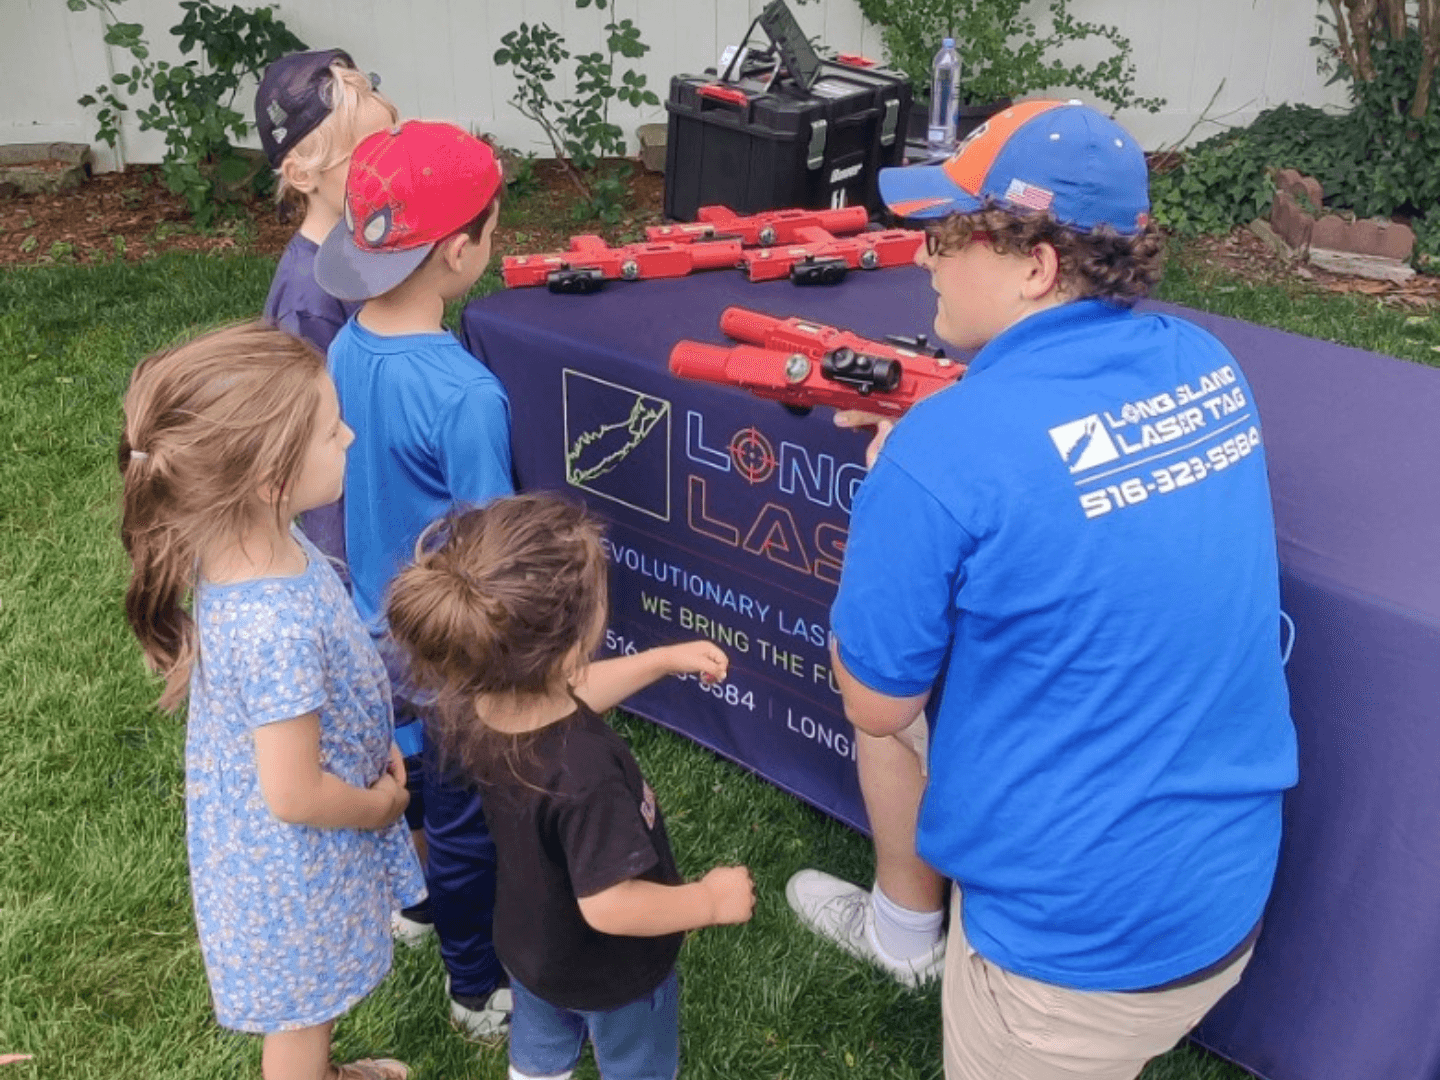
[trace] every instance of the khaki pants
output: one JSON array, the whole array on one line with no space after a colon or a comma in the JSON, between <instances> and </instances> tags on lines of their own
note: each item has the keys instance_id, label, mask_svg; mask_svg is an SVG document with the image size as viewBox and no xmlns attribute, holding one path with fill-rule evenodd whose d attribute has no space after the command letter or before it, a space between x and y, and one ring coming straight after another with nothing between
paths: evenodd
<instances>
[{"instance_id":1,"label":"khaki pants","mask_svg":"<svg viewBox=\"0 0 1440 1080\"><path fill-rule=\"evenodd\" d=\"M1248 951L1225 969L1199 983L1165 991L1142 993L1078 991L1050 985L1005 971L979 956L965 939L960 912L960 890L953 891L942 999L945 1080L1135 1080L1150 1059L1171 1049L1239 979L1251 956Z\"/></svg>"}]
</instances>

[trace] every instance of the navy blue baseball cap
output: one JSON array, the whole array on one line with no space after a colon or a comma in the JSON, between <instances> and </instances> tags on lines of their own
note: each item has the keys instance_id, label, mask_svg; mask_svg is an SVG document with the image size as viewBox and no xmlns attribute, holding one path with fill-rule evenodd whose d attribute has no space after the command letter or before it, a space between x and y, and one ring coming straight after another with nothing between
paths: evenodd
<instances>
[{"instance_id":1,"label":"navy blue baseball cap","mask_svg":"<svg viewBox=\"0 0 1440 1080\"><path fill-rule=\"evenodd\" d=\"M350 67L356 66L349 54L340 48L290 54L274 61L266 68L257 90L255 104L256 125L263 149L271 166L277 169L287 153L327 117L333 106L333 100L327 100L327 88L332 80L330 65L338 60ZM371 74L372 85L378 85L378 77Z\"/></svg>"},{"instance_id":2,"label":"navy blue baseball cap","mask_svg":"<svg viewBox=\"0 0 1440 1080\"><path fill-rule=\"evenodd\" d=\"M1136 140L1114 121L1079 101L1035 100L1018 103L993 115L962 142L951 157L941 164L881 169L878 179L881 198L895 215L923 220L976 212L990 205L1019 212L1048 212L1060 223L1085 233L1105 224L1126 235L1143 231L1149 220L1148 172L1144 154Z\"/></svg>"}]
</instances>

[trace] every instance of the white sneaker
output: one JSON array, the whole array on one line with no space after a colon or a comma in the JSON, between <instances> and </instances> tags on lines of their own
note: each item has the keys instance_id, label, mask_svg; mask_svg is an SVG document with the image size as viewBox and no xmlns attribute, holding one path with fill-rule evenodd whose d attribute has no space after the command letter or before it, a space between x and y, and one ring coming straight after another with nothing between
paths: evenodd
<instances>
[{"instance_id":1,"label":"white sneaker","mask_svg":"<svg viewBox=\"0 0 1440 1080\"><path fill-rule=\"evenodd\" d=\"M393 938L396 942L411 947L415 947L423 943L434 931L433 922L416 920L407 916L404 910L392 911L391 925Z\"/></svg>"},{"instance_id":2,"label":"white sneaker","mask_svg":"<svg viewBox=\"0 0 1440 1080\"><path fill-rule=\"evenodd\" d=\"M875 936L873 908L869 891L819 870L807 869L796 873L786 883L786 900L802 923L815 933L831 941L851 955L880 967L904 986L915 988L942 975L946 941L943 936L926 952L907 960L897 960L882 951Z\"/></svg>"},{"instance_id":3,"label":"white sneaker","mask_svg":"<svg viewBox=\"0 0 1440 1080\"><path fill-rule=\"evenodd\" d=\"M492 1040L503 1036L508 1032L513 1005L513 997L509 986L501 986L491 992L480 1007L476 1008L457 1000L452 996L450 1000L450 1020L467 1038L484 1041ZM449 983L448 977L446 984L448 995Z\"/></svg>"}]
</instances>

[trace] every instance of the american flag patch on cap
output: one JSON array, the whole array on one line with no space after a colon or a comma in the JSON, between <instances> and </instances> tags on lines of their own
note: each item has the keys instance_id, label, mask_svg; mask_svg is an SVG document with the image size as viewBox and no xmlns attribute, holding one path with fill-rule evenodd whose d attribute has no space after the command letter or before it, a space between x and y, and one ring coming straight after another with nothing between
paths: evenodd
<instances>
[{"instance_id":1,"label":"american flag patch on cap","mask_svg":"<svg viewBox=\"0 0 1440 1080\"><path fill-rule=\"evenodd\" d=\"M1012 178L1004 195L1005 200L1014 205L1040 211L1048 210L1054 199L1054 192L1035 185L1029 184L1017 178Z\"/></svg>"}]
</instances>

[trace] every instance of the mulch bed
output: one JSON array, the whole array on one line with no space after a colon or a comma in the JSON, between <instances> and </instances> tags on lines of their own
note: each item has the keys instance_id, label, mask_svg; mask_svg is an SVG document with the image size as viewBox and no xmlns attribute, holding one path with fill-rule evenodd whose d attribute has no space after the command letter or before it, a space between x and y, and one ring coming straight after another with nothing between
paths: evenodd
<instances>
[{"instance_id":1,"label":"mulch bed","mask_svg":"<svg viewBox=\"0 0 1440 1080\"><path fill-rule=\"evenodd\" d=\"M0 265L71 263L89 264L117 259L134 261L172 250L278 255L293 233L295 225L281 221L274 203L261 201L233 206L208 231L195 228L184 199L166 189L157 166L132 166L120 172L96 175L72 193L0 197ZM662 220L663 178L632 163L627 216L613 226L574 218L578 190L554 161L538 161L532 190L512 198L520 223L499 232L496 255L564 249L573 233L598 232L614 243L644 239L644 226Z\"/></svg>"},{"instance_id":2,"label":"mulch bed","mask_svg":"<svg viewBox=\"0 0 1440 1080\"><path fill-rule=\"evenodd\" d=\"M1306 287L1332 292L1371 295L1394 307L1422 310L1440 306L1440 277L1419 273L1402 284L1328 272L1309 264L1286 260L1248 229L1239 227L1226 236L1203 237L1191 242L1186 251L1189 257L1224 269L1252 283Z\"/></svg>"}]
</instances>

